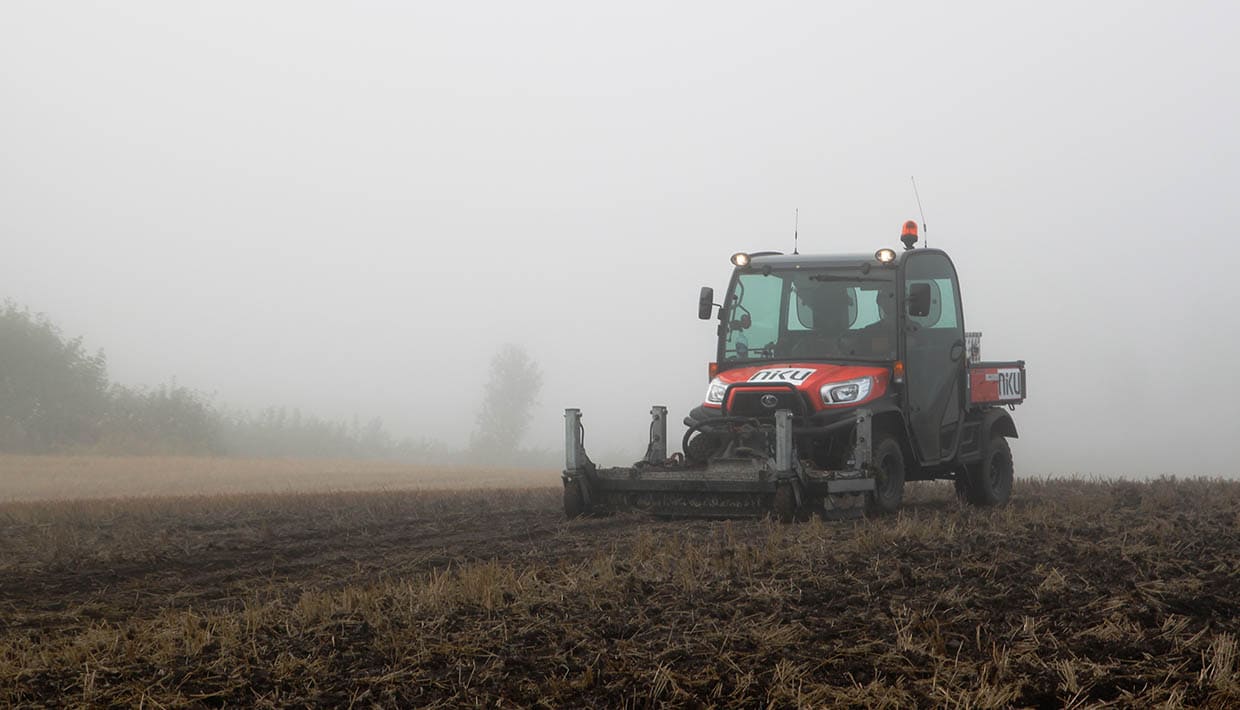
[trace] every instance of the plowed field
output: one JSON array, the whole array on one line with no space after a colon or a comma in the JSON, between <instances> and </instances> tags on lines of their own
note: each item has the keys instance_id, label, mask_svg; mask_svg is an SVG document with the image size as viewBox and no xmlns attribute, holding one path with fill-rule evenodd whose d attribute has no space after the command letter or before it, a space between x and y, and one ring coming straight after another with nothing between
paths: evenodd
<instances>
[{"instance_id":1,"label":"plowed field","mask_svg":"<svg viewBox=\"0 0 1240 710\"><path fill-rule=\"evenodd\" d=\"M946 486L912 485L902 514L881 519L782 526L764 521L656 521L638 515L564 522L557 489L289 494L9 503L0 506L0 704L420 706L890 706L1240 706L1240 483L1202 480L1129 482L1019 481L1013 505L993 512L961 508Z\"/></svg>"}]
</instances>

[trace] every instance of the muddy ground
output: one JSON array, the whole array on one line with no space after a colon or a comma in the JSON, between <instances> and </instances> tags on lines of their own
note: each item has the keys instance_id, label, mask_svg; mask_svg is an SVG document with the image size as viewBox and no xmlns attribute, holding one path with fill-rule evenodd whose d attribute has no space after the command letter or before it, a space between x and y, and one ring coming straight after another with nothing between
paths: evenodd
<instances>
[{"instance_id":1,"label":"muddy ground","mask_svg":"<svg viewBox=\"0 0 1240 710\"><path fill-rule=\"evenodd\" d=\"M5 504L0 510L0 703L22 705L648 706L1066 706L1240 706L1240 483L1202 480L1134 482L1022 481L1011 506L994 512L961 508L945 486L912 487L904 513L880 519L782 526L764 521L658 521L636 515L564 522L556 489L228 496Z\"/></svg>"}]
</instances>

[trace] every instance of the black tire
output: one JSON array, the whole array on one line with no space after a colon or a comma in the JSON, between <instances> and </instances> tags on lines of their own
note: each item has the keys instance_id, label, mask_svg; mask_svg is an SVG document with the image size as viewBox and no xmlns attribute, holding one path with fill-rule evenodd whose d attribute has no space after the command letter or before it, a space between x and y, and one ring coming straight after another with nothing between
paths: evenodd
<instances>
[{"instance_id":1,"label":"black tire","mask_svg":"<svg viewBox=\"0 0 1240 710\"><path fill-rule=\"evenodd\" d=\"M902 503L905 480L905 466L903 450L898 439L890 434L880 437L874 449L874 458L876 490L866 494L866 509L869 514L875 515L896 513Z\"/></svg>"},{"instance_id":2,"label":"black tire","mask_svg":"<svg viewBox=\"0 0 1240 710\"><path fill-rule=\"evenodd\" d=\"M705 463L719 450L723 442L715 435L699 432L689 439L685 447L685 456L687 460L697 463Z\"/></svg>"},{"instance_id":3,"label":"black tire","mask_svg":"<svg viewBox=\"0 0 1240 710\"><path fill-rule=\"evenodd\" d=\"M991 437L983 458L980 462L966 466L963 483L957 480L957 490L968 503L981 507L992 507L1005 505L1010 500L1014 476L1013 458L1007 441L1003 436L996 434Z\"/></svg>"},{"instance_id":4,"label":"black tire","mask_svg":"<svg viewBox=\"0 0 1240 710\"><path fill-rule=\"evenodd\" d=\"M588 511L581 488L580 482L576 480L572 480L564 482L563 501L564 509L566 517L570 520L584 516Z\"/></svg>"}]
</instances>

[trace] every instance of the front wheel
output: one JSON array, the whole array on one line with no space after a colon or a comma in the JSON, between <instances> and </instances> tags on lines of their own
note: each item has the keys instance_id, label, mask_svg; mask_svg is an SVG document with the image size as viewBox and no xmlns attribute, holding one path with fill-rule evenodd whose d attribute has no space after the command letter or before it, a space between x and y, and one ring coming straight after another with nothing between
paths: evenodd
<instances>
[{"instance_id":1,"label":"front wheel","mask_svg":"<svg viewBox=\"0 0 1240 710\"><path fill-rule=\"evenodd\" d=\"M905 480L905 467L903 451L898 439L890 435L883 435L874 450L875 481L876 487L875 491L866 494L866 509L871 515L880 514L890 514L896 512L901 505Z\"/></svg>"},{"instance_id":2,"label":"front wheel","mask_svg":"<svg viewBox=\"0 0 1240 710\"><path fill-rule=\"evenodd\" d=\"M963 479L957 478L957 489L962 498L975 506L984 507L1003 506L1010 500L1014 476L1013 460L1009 444L1003 436L996 434L990 438L984 457L980 462L966 466Z\"/></svg>"}]
</instances>

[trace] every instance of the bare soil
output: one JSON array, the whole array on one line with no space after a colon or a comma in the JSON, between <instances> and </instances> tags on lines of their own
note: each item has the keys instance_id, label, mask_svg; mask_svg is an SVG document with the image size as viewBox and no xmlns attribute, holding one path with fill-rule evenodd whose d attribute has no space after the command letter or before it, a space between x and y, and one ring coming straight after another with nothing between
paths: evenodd
<instances>
[{"instance_id":1,"label":"bare soil","mask_svg":"<svg viewBox=\"0 0 1240 710\"><path fill-rule=\"evenodd\" d=\"M766 521L659 521L635 514L565 523L556 488L243 495L0 504L0 702L7 705L624 706L921 706L1240 706L1240 483L1202 480L1135 482L1053 480L1019 481L1013 505L990 512L961 507L945 485L910 486L910 503L896 517L783 526Z\"/></svg>"}]
</instances>

